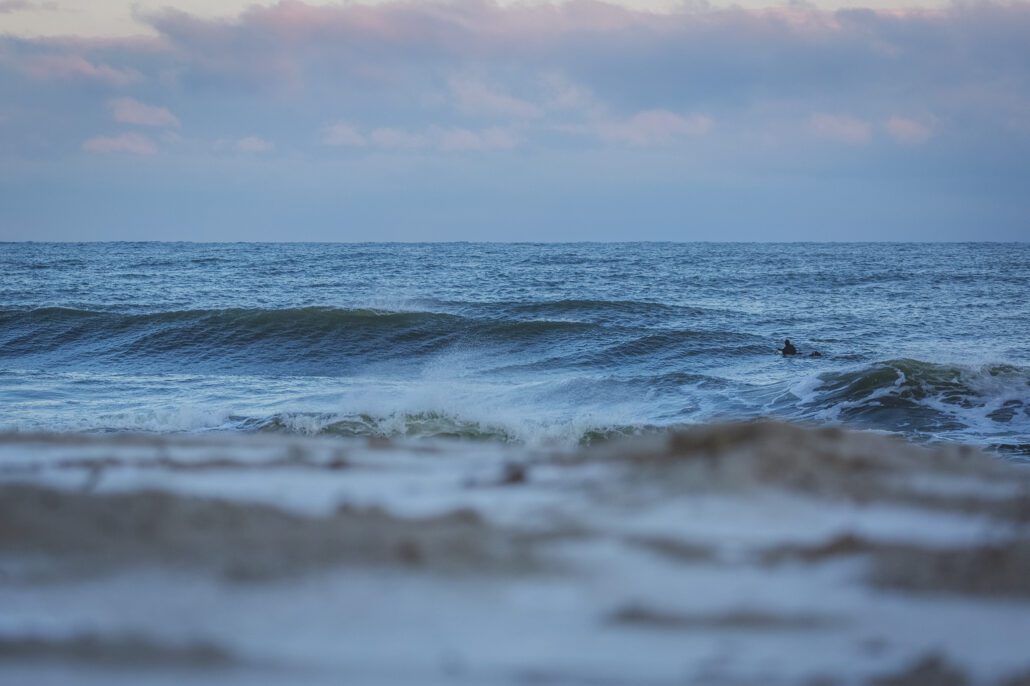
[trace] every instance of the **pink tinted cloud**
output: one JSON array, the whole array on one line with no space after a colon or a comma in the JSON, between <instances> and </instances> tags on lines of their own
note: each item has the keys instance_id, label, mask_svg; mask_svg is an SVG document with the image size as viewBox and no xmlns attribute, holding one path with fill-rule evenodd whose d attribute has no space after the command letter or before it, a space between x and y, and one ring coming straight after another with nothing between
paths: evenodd
<instances>
[{"instance_id":1,"label":"pink tinted cloud","mask_svg":"<svg viewBox=\"0 0 1030 686\"><path fill-rule=\"evenodd\" d=\"M82 149L88 152L106 154L113 153L124 153L136 155L153 155L157 153L157 147L148 137L135 133L125 133L112 137L99 136L91 138L82 144Z\"/></svg>"},{"instance_id":2,"label":"pink tinted cloud","mask_svg":"<svg viewBox=\"0 0 1030 686\"><path fill-rule=\"evenodd\" d=\"M509 41L523 42L527 38L553 36L575 31L612 32L646 26L660 27L666 24L667 17L656 13L636 11L601 1L583 0L566 3L512 3L508 5L492 1L427 2L397 0L373 4L349 3L310 5L299 0L283 0L274 5L254 8L244 15L244 22L288 40L308 38L347 38L359 42L390 43L411 48L420 48L429 45L448 47L453 51L465 50L471 44L485 48ZM170 14L156 20L174 33L184 24L185 15Z\"/></svg>"},{"instance_id":3,"label":"pink tinted cloud","mask_svg":"<svg viewBox=\"0 0 1030 686\"><path fill-rule=\"evenodd\" d=\"M847 115L836 115L824 113L816 113L809 118L809 127L814 134L820 137L835 141L854 145L868 143L871 139L871 126L863 120Z\"/></svg>"},{"instance_id":4,"label":"pink tinted cloud","mask_svg":"<svg viewBox=\"0 0 1030 686\"><path fill-rule=\"evenodd\" d=\"M46 55L31 59L25 66L25 71L34 78L45 80L89 80L103 83L112 86L126 86L141 79L140 73L133 69L112 67L104 64L96 64L78 55Z\"/></svg>"},{"instance_id":5,"label":"pink tinted cloud","mask_svg":"<svg viewBox=\"0 0 1030 686\"><path fill-rule=\"evenodd\" d=\"M909 118L898 116L893 116L885 122L884 127L890 136L900 143L906 145L920 145L925 143L935 134L932 127Z\"/></svg>"},{"instance_id":6,"label":"pink tinted cloud","mask_svg":"<svg viewBox=\"0 0 1030 686\"><path fill-rule=\"evenodd\" d=\"M114 119L119 122L141 126L171 128L178 128L180 124L179 119L166 108L145 104L129 97L114 98L109 103Z\"/></svg>"},{"instance_id":7,"label":"pink tinted cloud","mask_svg":"<svg viewBox=\"0 0 1030 686\"><path fill-rule=\"evenodd\" d=\"M669 143L684 136L697 136L707 134L712 128L713 120L705 115L696 115L684 117L669 111L660 109L640 112L626 119L602 121L587 127L587 130L598 136L601 140L638 146L650 146Z\"/></svg>"}]
</instances>

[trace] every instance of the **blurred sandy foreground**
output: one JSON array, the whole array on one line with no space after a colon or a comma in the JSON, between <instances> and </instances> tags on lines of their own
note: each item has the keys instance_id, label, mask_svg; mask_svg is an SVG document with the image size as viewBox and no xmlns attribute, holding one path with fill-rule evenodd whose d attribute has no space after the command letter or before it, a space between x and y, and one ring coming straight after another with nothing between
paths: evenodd
<instances>
[{"instance_id":1,"label":"blurred sandy foreground","mask_svg":"<svg viewBox=\"0 0 1030 686\"><path fill-rule=\"evenodd\" d=\"M151 436L9 435L0 437L0 684L627 684L1030 684L1030 470L956 445L927 450L873 434L754 423L708 427L573 450L538 449L484 442L386 442L256 435Z\"/></svg>"}]
</instances>

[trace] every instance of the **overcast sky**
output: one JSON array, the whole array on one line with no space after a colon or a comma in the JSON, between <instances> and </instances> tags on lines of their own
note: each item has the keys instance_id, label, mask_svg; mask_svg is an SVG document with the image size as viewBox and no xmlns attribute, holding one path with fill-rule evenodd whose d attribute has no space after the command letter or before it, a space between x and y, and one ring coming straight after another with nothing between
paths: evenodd
<instances>
[{"instance_id":1,"label":"overcast sky","mask_svg":"<svg viewBox=\"0 0 1030 686\"><path fill-rule=\"evenodd\" d=\"M327 2L0 0L0 240L642 240L1030 240L1030 2L848 2L622 2Z\"/></svg>"}]
</instances>

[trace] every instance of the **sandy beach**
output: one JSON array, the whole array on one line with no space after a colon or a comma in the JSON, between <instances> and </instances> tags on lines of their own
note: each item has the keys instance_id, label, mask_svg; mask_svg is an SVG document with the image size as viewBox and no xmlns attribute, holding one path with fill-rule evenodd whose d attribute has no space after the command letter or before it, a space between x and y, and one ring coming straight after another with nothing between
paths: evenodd
<instances>
[{"instance_id":1,"label":"sandy beach","mask_svg":"<svg viewBox=\"0 0 1030 686\"><path fill-rule=\"evenodd\" d=\"M964 446L919 447L880 435L767 423L720 425L581 448L549 449L476 442L309 439L271 435L132 436L9 434L0 438L0 678L4 683L179 684L379 683L384 684L1021 684L1030 678L1030 659L1023 639L1030 627L1030 470Z\"/></svg>"}]
</instances>

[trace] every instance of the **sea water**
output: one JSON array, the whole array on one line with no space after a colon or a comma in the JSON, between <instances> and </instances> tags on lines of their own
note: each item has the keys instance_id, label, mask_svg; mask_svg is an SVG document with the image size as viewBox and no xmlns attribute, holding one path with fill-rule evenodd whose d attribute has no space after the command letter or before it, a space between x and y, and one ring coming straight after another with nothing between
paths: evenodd
<instances>
[{"instance_id":1,"label":"sea water","mask_svg":"<svg viewBox=\"0 0 1030 686\"><path fill-rule=\"evenodd\" d=\"M1017 459L1030 454L1030 244L714 244L710 243L526 244L348 244L0 243L0 431L269 432L355 436L458 437L530 444L575 444L711 421L768 417L891 432L922 442L957 441L979 445ZM802 354L786 359L776 351L790 337Z\"/></svg>"}]
</instances>

